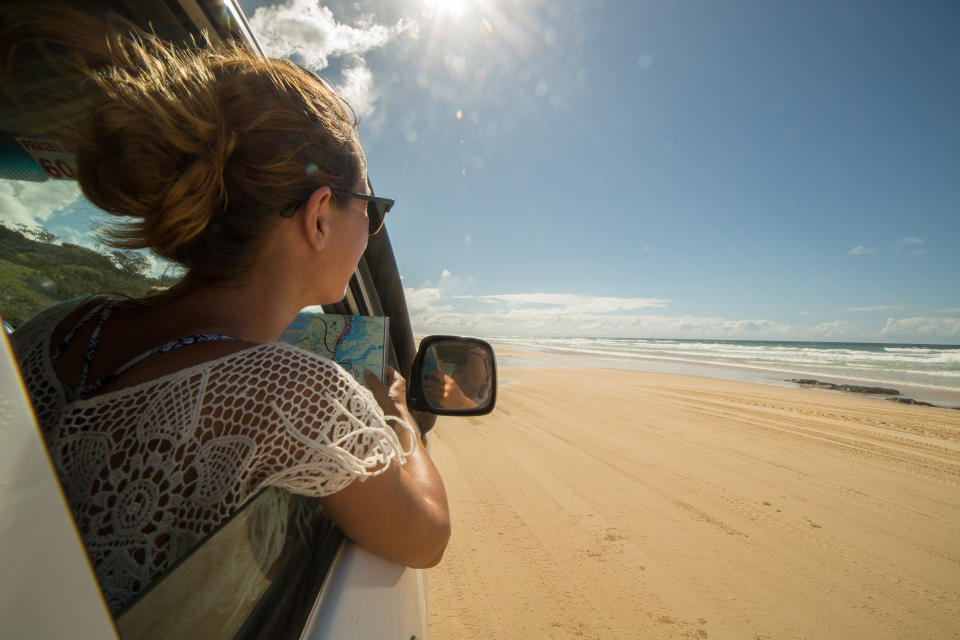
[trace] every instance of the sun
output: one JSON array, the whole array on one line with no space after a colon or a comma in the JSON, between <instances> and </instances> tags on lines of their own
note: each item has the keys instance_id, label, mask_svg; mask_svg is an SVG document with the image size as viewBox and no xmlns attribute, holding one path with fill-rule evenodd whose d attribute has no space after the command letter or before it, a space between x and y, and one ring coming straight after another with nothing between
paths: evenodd
<instances>
[{"instance_id":1,"label":"sun","mask_svg":"<svg viewBox=\"0 0 960 640\"><path fill-rule=\"evenodd\" d=\"M471 0L424 0L424 4L429 11L434 14L458 18L464 14Z\"/></svg>"}]
</instances>

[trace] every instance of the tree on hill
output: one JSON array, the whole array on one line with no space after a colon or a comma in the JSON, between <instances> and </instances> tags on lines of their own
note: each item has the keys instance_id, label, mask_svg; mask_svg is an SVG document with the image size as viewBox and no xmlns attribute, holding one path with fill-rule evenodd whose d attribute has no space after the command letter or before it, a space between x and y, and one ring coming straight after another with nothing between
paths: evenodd
<instances>
[{"instance_id":1,"label":"tree on hill","mask_svg":"<svg viewBox=\"0 0 960 640\"><path fill-rule=\"evenodd\" d=\"M44 227L40 226L33 234L34 239L45 244L55 244L59 240L59 236L55 235Z\"/></svg>"},{"instance_id":2,"label":"tree on hill","mask_svg":"<svg viewBox=\"0 0 960 640\"><path fill-rule=\"evenodd\" d=\"M145 275L149 267L149 260L144 254L134 251L113 250L111 255L115 263L122 272L129 276L136 277Z\"/></svg>"},{"instance_id":3,"label":"tree on hill","mask_svg":"<svg viewBox=\"0 0 960 640\"><path fill-rule=\"evenodd\" d=\"M22 223L15 225L18 231L25 236L28 236L39 242L46 244L54 244L59 240L59 236L51 232L42 225L34 228Z\"/></svg>"}]
</instances>

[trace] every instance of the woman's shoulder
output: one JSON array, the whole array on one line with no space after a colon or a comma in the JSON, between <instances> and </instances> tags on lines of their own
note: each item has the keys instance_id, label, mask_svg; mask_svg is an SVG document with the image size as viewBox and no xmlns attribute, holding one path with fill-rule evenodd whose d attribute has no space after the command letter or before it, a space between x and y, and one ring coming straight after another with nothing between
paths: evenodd
<instances>
[{"instance_id":1,"label":"woman's shoulder","mask_svg":"<svg viewBox=\"0 0 960 640\"><path fill-rule=\"evenodd\" d=\"M21 359L34 349L48 344L51 337L56 328L72 313L92 298L88 296L71 299L51 306L38 313L17 328L10 336L11 343L17 358Z\"/></svg>"}]
</instances>

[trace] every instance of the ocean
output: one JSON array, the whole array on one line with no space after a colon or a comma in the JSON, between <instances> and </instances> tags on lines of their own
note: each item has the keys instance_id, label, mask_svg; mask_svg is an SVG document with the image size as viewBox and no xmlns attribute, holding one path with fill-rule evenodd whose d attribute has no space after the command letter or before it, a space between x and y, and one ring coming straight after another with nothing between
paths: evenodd
<instances>
[{"instance_id":1,"label":"ocean","mask_svg":"<svg viewBox=\"0 0 960 640\"><path fill-rule=\"evenodd\" d=\"M895 388L914 398L954 405L960 404L960 345L889 344L845 342L803 342L728 340L500 337L490 341L505 352L497 355L500 367L523 366L598 366L671 373L683 373L783 385L788 378L812 378L828 382L857 384ZM568 356L562 359L552 358L558 355Z\"/></svg>"}]
</instances>

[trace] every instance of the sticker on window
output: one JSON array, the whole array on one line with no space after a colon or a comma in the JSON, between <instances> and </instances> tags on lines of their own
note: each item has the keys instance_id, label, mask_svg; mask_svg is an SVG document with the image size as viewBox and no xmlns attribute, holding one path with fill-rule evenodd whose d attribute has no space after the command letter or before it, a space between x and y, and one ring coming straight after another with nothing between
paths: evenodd
<instances>
[{"instance_id":1,"label":"sticker on window","mask_svg":"<svg viewBox=\"0 0 960 640\"><path fill-rule=\"evenodd\" d=\"M50 178L64 180L77 180L76 158L75 154L65 149L60 143L47 139L27 137L15 137L21 146L32 156Z\"/></svg>"}]
</instances>

